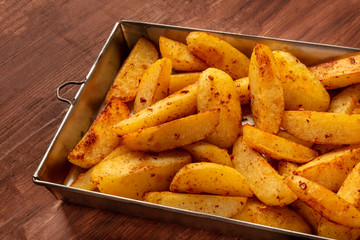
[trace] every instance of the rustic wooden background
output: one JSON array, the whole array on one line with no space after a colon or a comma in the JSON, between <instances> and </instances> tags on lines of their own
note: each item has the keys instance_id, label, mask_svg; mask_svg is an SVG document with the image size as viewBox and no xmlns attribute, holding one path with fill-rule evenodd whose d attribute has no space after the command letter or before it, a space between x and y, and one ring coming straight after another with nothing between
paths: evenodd
<instances>
[{"instance_id":1,"label":"rustic wooden background","mask_svg":"<svg viewBox=\"0 0 360 240\"><path fill-rule=\"evenodd\" d=\"M32 176L66 112L69 105L56 100L56 87L69 80L79 81L86 76L116 21L124 19L232 32L347 46L360 48L360 0L324 0L311 1L283 0L237 1L229 0L183 1L161 0L146 1L138 0L106 1L91 0L85 1L42 0L22 1L0 1L0 170L0 239L203 239L236 239L236 237L228 236L168 223L163 223L57 201L45 188L35 185L32 181ZM67 88L62 95L70 97L75 95L77 86Z\"/></svg>"}]
</instances>

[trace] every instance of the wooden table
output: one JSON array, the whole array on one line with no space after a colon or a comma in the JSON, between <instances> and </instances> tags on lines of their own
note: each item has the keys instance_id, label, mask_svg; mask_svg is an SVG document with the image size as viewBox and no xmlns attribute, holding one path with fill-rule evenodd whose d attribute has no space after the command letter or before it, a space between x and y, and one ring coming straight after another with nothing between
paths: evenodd
<instances>
[{"instance_id":1,"label":"wooden table","mask_svg":"<svg viewBox=\"0 0 360 240\"><path fill-rule=\"evenodd\" d=\"M168 223L163 223L57 201L54 196L44 188L35 185L32 181L32 176L66 112L69 105L56 100L56 88L61 84L70 80L78 81L84 78L92 65L116 21L124 19L232 32L347 46L360 48L360 4L358 0L346 1L340 0L294 1L235 1L231 0L205 1L167 1L162 0L144 1L139 0L107 1L59 1L40 0L36 1L1 1L0 8L0 157L1 164L0 185L0 239L183 239L236 239L233 237ZM64 89L63 96L71 98L77 92L77 86Z\"/></svg>"}]
</instances>

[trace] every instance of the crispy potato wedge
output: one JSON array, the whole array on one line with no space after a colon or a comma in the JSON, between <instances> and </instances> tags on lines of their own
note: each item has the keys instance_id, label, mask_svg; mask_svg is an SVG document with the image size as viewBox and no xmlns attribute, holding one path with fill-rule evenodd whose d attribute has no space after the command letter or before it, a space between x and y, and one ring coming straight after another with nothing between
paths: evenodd
<instances>
[{"instance_id":1,"label":"crispy potato wedge","mask_svg":"<svg viewBox=\"0 0 360 240\"><path fill-rule=\"evenodd\" d=\"M177 41L161 36L160 35L159 42L159 47L162 57L166 57L170 59L172 63L173 69L177 71L186 71L190 72L197 71L203 71L208 67L206 63L201 60L193 55L189 49L186 44Z\"/></svg>"},{"instance_id":2,"label":"crispy potato wedge","mask_svg":"<svg viewBox=\"0 0 360 240\"><path fill-rule=\"evenodd\" d=\"M350 203L353 204L356 208L360 209L360 163L357 163L356 165L347 176L342 185L337 193L338 195Z\"/></svg>"},{"instance_id":3,"label":"crispy potato wedge","mask_svg":"<svg viewBox=\"0 0 360 240\"><path fill-rule=\"evenodd\" d=\"M216 108L220 109L219 123L214 132L206 138L207 141L221 148L227 148L231 147L240 134L242 117L241 106L238 94L234 86L234 83L232 79L227 73L215 68L209 68L202 72L199 78L198 84L197 107L199 112L207 111Z\"/></svg>"},{"instance_id":4,"label":"crispy potato wedge","mask_svg":"<svg viewBox=\"0 0 360 240\"><path fill-rule=\"evenodd\" d=\"M142 76L134 102L133 113L136 113L145 108L149 107L156 102L168 96L169 92L170 77L172 69L170 59L166 58L163 58L158 60L148 68Z\"/></svg>"},{"instance_id":5,"label":"crispy potato wedge","mask_svg":"<svg viewBox=\"0 0 360 240\"><path fill-rule=\"evenodd\" d=\"M233 147L233 162L234 168L244 175L250 184L252 190L257 198L264 203L270 206L284 206L296 200L297 196L292 191L286 184L282 178L277 172L260 154L249 147L245 142L242 137L240 137L235 143Z\"/></svg>"},{"instance_id":6,"label":"crispy potato wedge","mask_svg":"<svg viewBox=\"0 0 360 240\"><path fill-rule=\"evenodd\" d=\"M118 146L122 142L119 136L113 131L108 131L113 125L120 121L129 117L130 112L126 104L122 102L120 98L112 98L110 102L106 105L102 112L100 113L87 132L70 153L68 156L68 160L72 163L83 168L89 168L93 166L99 162L107 155Z\"/></svg>"},{"instance_id":7,"label":"crispy potato wedge","mask_svg":"<svg viewBox=\"0 0 360 240\"><path fill-rule=\"evenodd\" d=\"M344 113L348 114L352 113L355 108L359 102L360 100L360 84L358 84L347 87L341 91L335 96L331 99L330 105L328 111L328 112L339 113Z\"/></svg>"},{"instance_id":8,"label":"crispy potato wedge","mask_svg":"<svg viewBox=\"0 0 360 240\"><path fill-rule=\"evenodd\" d=\"M318 235L324 237L341 240L358 240L360 237L360 228L351 228L332 222L327 219L323 217L323 218L320 219L319 225L317 231Z\"/></svg>"},{"instance_id":9,"label":"crispy potato wedge","mask_svg":"<svg viewBox=\"0 0 360 240\"><path fill-rule=\"evenodd\" d=\"M91 178L101 192L114 195L141 200L145 192L152 191L163 191L168 190L171 181L176 172L191 161L191 155L184 151L174 150L153 155L140 152L131 152L103 161L95 166L91 175Z\"/></svg>"},{"instance_id":10,"label":"crispy potato wedge","mask_svg":"<svg viewBox=\"0 0 360 240\"><path fill-rule=\"evenodd\" d=\"M170 79L169 90L169 94L172 94L191 84L195 83L198 80L201 73L202 72L194 72L190 73L183 73L171 74Z\"/></svg>"},{"instance_id":11,"label":"crispy potato wedge","mask_svg":"<svg viewBox=\"0 0 360 240\"><path fill-rule=\"evenodd\" d=\"M146 69L155 62L158 58L158 53L154 45L148 40L142 37L137 41L137 42L127 58L124 62L106 96L105 102L108 103L112 97L117 97L121 98L123 102L129 102L134 99L137 92L138 86L141 78Z\"/></svg>"},{"instance_id":12,"label":"crispy potato wedge","mask_svg":"<svg viewBox=\"0 0 360 240\"><path fill-rule=\"evenodd\" d=\"M154 126L179 118L196 113L197 109L197 96L198 88L197 83L190 85L179 91L157 102L150 107L147 108L114 125L112 130L121 136L135 131L141 129Z\"/></svg>"},{"instance_id":13,"label":"crispy potato wedge","mask_svg":"<svg viewBox=\"0 0 360 240\"><path fill-rule=\"evenodd\" d=\"M245 78L241 78L234 81L236 88L237 91L240 99L240 101L242 105L249 104L250 102L250 93L249 82L249 78L247 77L243 77Z\"/></svg>"},{"instance_id":14,"label":"crispy potato wedge","mask_svg":"<svg viewBox=\"0 0 360 240\"><path fill-rule=\"evenodd\" d=\"M247 145L255 149L261 153L267 155L273 159L280 160L285 160L297 163L304 163L308 162L318 156L318 152L310 148L306 147L302 145L278 136L261 130L255 127L248 125L243 125L243 138Z\"/></svg>"},{"instance_id":15,"label":"crispy potato wedge","mask_svg":"<svg viewBox=\"0 0 360 240\"><path fill-rule=\"evenodd\" d=\"M290 176L286 177L287 184L296 194L299 198L301 200L318 212L324 217L336 223L338 223L351 228L360 228L360 211L351 204L336 194L324 187L303 177L295 175Z\"/></svg>"},{"instance_id":16,"label":"crispy potato wedge","mask_svg":"<svg viewBox=\"0 0 360 240\"><path fill-rule=\"evenodd\" d=\"M309 206L299 199L290 204L291 209L292 209L304 218L308 223L311 227L314 233L317 234L319 224L322 217L319 213Z\"/></svg>"},{"instance_id":17,"label":"crispy potato wedge","mask_svg":"<svg viewBox=\"0 0 360 240\"><path fill-rule=\"evenodd\" d=\"M280 73L280 78L284 91L285 110L297 110L300 108L307 110L320 111L325 111L329 108L330 97L328 93L321 83L310 70L293 55L291 53L282 51L273 51Z\"/></svg>"},{"instance_id":18,"label":"crispy potato wedge","mask_svg":"<svg viewBox=\"0 0 360 240\"><path fill-rule=\"evenodd\" d=\"M354 149L350 148L344 148L346 149L341 149L327 153L316 158L312 161L301 166L293 172L294 174L299 175L317 183L325 187L334 192L338 191L348 174L353 169L356 164L360 162L360 148Z\"/></svg>"},{"instance_id":19,"label":"crispy potato wedge","mask_svg":"<svg viewBox=\"0 0 360 240\"><path fill-rule=\"evenodd\" d=\"M281 85L279 70L272 52L270 48L263 44L255 44L254 50L250 59L249 74L249 82L251 98L251 110L255 126L262 130L275 134L279 131L281 123L282 115L284 111L284 94L282 84Z\"/></svg>"},{"instance_id":20,"label":"crispy potato wedge","mask_svg":"<svg viewBox=\"0 0 360 240\"><path fill-rule=\"evenodd\" d=\"M200 141L189 145L182 146L184 147L181 148L187 151L191 154L193 161L200 162L211 162L226 165L230 167L233 167L232 162L229 154L227 150L226 149L222 149L212 144L206 142Z\"/></svg>"},{"instance_id":21,"label":"crispy potato wedge","mask_svg":"<svg viewBox=\"0 0 360 240\"><path fill-rule=\"evenodd\" d=\"M186 38L186 42L191 52L197 57L205 62L208 66L217 68L227 73L234 79L245 77L248 75L249 63L249 58L242 53L230 44L223 40L208 33L195 31L189 33Z\"/></svg>"},{"instance_id":22,"label":"crispy potato wedge","mask_svg":"<svg viewBox=\"0 0 360 240\"><path fill-rule=\"evenodd\" d=\"M300 232L307 233L311 233L311 229L308 223L298 214L286 206L282 207L274 206L269 206L255 199L249 198L246 203L244 207L234 216L232 218L239 220L260 224L268 226L290 230Z\"/></svg>"},{"instance_id":23,"label":"crispy potato wedge","mask_svg":"<svg viewBox=\"0 0 360 240\"><path fill-rule=\"evenodd\" d=\"M360 143L360 115L356 114L346 114L310 111L285 111L283 115L282 127L290 133L303 140L321 144L353 144Z\"/></svg>"},{"instance_id":24,"label":"crispy potato wedge","mask_svg":"<svg viewBox=\"0 0 360 240\"><path fill-rule=\"evenodd\" d=\"M198 194L188 194L168 192L151 192L145 193L143 200L149 202L172 207L184 209L192 211L215 215L223 217L231 217L234 215L244 207L247 200L247 197L221 196L216 195Z\"/></svg>"},{"instance_id":25,"label":"crispy potato wedge","mask_svg":"<svg viewBox=\"0 0 360 240\"><path fill-rule=\"evenodd\" d=\"M288 175L293 174L293 173L300 165L296 163L291 162L284 160L279 160L277 166L277 170L280 175L284 176Z\"/></svg>"},{"instance_id":26,"label":"crispy potato wedge","mask_svg":"<svg viewBox=\"0 0 360 240\"><path fill-rule=\"evenodd\" d=\"M155 152L159 152L172 149L190 144L205 138L214 132L219 122L219 116L220 112L219 109L214 109L209 111L193 115L168 122L157 126L151 127L127 134L122 137L122 140L125 145L131 149L136 151Z\"/></svg>"},{"instance_id":27,"label":"crispy potato wedge","mask_svg":"<svg viewBox=\"0 0 360 240\"><path fill-rule=\"evenodd\" d=\"M300 144L309 148L313 147L314 144L312 142L308 142L301 139L297 137L296 137L288 132L284 130L280 129L278 133L276 134L279 136L286 139L294 142Z\"/></svg>"},{"instance_id":28,"label":"crispy potato wedge","mask_svg":"<svg viewBox=\"0 0 360 240\"><path fill-rule=\"evenodd\" d=\"M199 162L197 163L192 163L185 166L178 171L172 181L170 187L170 191L175 192L182 192L195 194L200 193L207 193L226 196L233 196L252 197L253 195L248 182L244 176L234 168L219 164L208 162Z\"/></svg>"},{"instance_id":29,"label":"crispy potato wedge","mask_svg":"<svg viewBox=\"0 0 360 240\"><path fill-rule=\"evenodd\" d=\"M333 89L345 87L356 83L360 83L360 55L355 55L349 57L319 64L309 68L320 81L326 89Z\"/></svg>"}]
</instances>

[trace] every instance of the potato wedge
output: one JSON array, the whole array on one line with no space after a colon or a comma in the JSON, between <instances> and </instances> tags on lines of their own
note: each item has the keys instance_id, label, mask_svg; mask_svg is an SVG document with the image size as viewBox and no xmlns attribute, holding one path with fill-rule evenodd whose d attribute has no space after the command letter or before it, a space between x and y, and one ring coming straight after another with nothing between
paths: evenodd
<instances>
[{"instance_id":1,"label":"potato wedge","mask_svg":"<svg viewBox=\"0 0 360 240\"><path fill-rule=\"evenodd\" d=\"M309 111L285 111L283 115L282 127L290 133L303 140L321 144L353 144L360 143L360 114L347 114L333 113Z\"/></svg>"},{"instance_id":2,"label":"potato wedge","mask_svg":"<svg viewBox=\"0 0 360 240\"><path fill-rule=\"evenodd\" d=\"M243 77L245 78L241 78L234 81L236 88L237 91L240 99L240 103L243 105L251 103L250 102L250 97L251 99L250 93L249 82L249 78L247 77Z\"/></svg>"},{"instance_id":3,"label":"potato wedge","mask_svg":"<svg viewBox=\"0 0 360 240\"><path fill-rule=\"evenodd\" d=\"M319 224L317 231L318 235L324 237L341 240L358 240L360 237L360 228L351 228L332 222L327 219L323 217L323 218L320 219Z\"/></svg>"},{"instance_id":4,"label":"potato wedge","mask_svg":"<svg viewBox=\"0 0 360 240\"><path fill-rule=\"evenodd\" d=\"M309 68L320 81L326 89L333 89L345 87L356 83L360 83L360 55L355 55L349 57L319 64Z\"/></svg>"},{"instance_id":5,"label":"potato wedge","mask_svg":"<svg viewBox=\"0 0 360 240\"><path fill-rule=\"evenodd\" d=\"M169 92L170 77L172 69L171 61L167 58L163 58L158 60L148 68L142 76L134 102L133 113L136 113L145 108L149 107L158 101L168 96Z\"/></svg>"},{"instance_id":6,"label":"potato wedge","mask_svg":"<svg viewBox=\"0 0 360 240\"><path fill-rule=\"evenodd\" d=\"M159 152L172 149L190 144L205 138L214 132L219 122L219 114L221 112L217 109L193 115L168 122L157 126L151 127L127 134L122 137L122 140L125 145L131 149L136 151L155 152Z\"/></svg>"},{"instance_id":7,"label":"potato wedge","mask_svg":"<svg viewBox=\"0 0 360 240\"><path fill-rule=\"evenodd\" d=\"M344 199L355 206L356 208L360 209L360 163L357 163L355 167L353 168L344 181L337 194Z\"/></svg>"},{"instance_id":8,"label":"potato wedge","mask_svg":"<svg viewBox=\"0 0 360 240\"><path fill-rule=\"evenodd\" d=\"M96 184L95 183L91 181L91 175L94 168L95 167L92 167L85 172L78 175L78 176L75 180L70 186L76 188L78 188L86 190L96 190L97 188Z\"/></svg>"},{"instance_id":9,"label":"potato wedge","mask_svg":"<svg viewBox=\"0 0 360 240\"><path fill-rule=\"evenodd\" d=\"M278 136L261 130L255 127L248 125L243 125L243 138L247 145L255 149L261 153L267 155L273 159L280 160L285 160L297 163L305 163L310 161L318 156L318 152L312 149Z\"/></svg>"},{"instance_id":10,"label":"potato wedge","mask_svg":"<svg viewBox=\"0 0 360 240\"><path fill-rule=\"evenodd\" d=\"M311 229L307 222L298 214L286 206L282 207L273 206L269 206L255 199L249 198L246 203L244 207L234 216L232 218L239 220L260 224L268 226L290 230L300 232L307 233L311 233Z\"/></svg>"},{"instance_id":11,"label":"potato wedge","mask_svg":"<svg viewBox=\"0 0 360 240\"><path fill-rule=\"evenodd\" d=\"M182 146L184 147L181 148L187 151L191 154L193 161L200 162L211 162L226 165L230 167L233 167L232 162L229 154L227 150L223 149L220 148L212 144L206 142L200 141L189 145Z\"/></svg>"},{"instance_id":12,"label":"potato wedge","mask_svg":"<svg viewBox=\"0 0 360 240\"><path fill-rule=\"evenodd\" d=\"M272 52L270 48L263 44L255 44L254 50L250 59L249 74L249 82L251 98L251 110L255 126L262 130L275 134L279 131L281 123L282 116L284 109L284 94L282 84L281 85L279 70Z\"/></svg>"},{"instance_id":13,"label":"potato wedge","mask_svg":"<svg viewBox=\"0 0 360 240\"><path fill-rule=\"evenodd\" d=\"M292 209L304 218L308 223L311 227L314 233L317 234L319 224L322 217L319 213L309 206L299 199L290 204L291 209Z\"/></svg>"},{"instance_id":14,"label":"potato wedge","mask_svg":"<svg viewBox=\"0 0 360 240\"><path fill-rule=\"evenodd\" d=\"M141 129L154 126L179 118L196 113L197 109L197 96L198 88L197 83L190 85L179 91L157 102L150 107L147 108L114 125L112 130L121 136L135 131Z\"/></svg>"},{"instance_id":15,"label":"potato wedge","mask_svg":"<svg viewBox=\"0 0 360 240\"><path fill-rule=\"evenodd\" d=\"M178 171L172 181L170 187L170 191L175 192L182 192L195 194L200 193L207 193L226 196L233 196L252 197L253 195L248 182L242 174L233 168L224 165L208 162L199 162L197 163L192 163L185 166Z\"/></svg>"},{"instance_id":16,"label":"potato wedge","mask_svg":"<svg viewBox=\"0 0 360 240\"><path fill-rule=\"evenodd\" d=\"M196 194L188 194L168 192L149 192L145 194L143 200L149 202L172 207L198 212L215 215L223 217L231 217L234 215L244 207L247 199L246 197L220 196L216 195Z\"/></svg>"},{"instance_id":17,"label":"potato wedge","mask_svg":"<svg viewBox=\"0 0 360 240\"><path fill-rule=\"evenodd\" d=\"M194 72L192 73L183 73L171 74L170 79L169 90L169 94L172 94L180 90L185 87L194 83L198 80L201 73L202 72Z\"/></svg>"},{"instance_id":18,"label":"potato wedge","mask_svg":"<svg viewBox=\"0 0 360 240\"><path fill-rule=\"evenodd\" d=\"M209 68L202 72L199 78L198 84L197 107L199 112L207 111L216 108L220 108L219 123L214 132L206 138L207 141L221 148L227 148L231 147L240 134L242 117L240 100L232 79L227 73L215 68Z\"/></svg>"},{"instance_id":19,"label":"potato wedge","mask_svg":"<svg viewBox=\"0 0 360 240\"><path fill-rule=\"evenodd\" d=\"M176 172L191 161L191 155L184 151L174 150L153 155L140 152L131 152L102 162L95 166L91 175L92 180L101 192L114 195L141 200L145 192L152 191L163 191L168 190L171 181Z\"/></svg>"},{"instance_id":20,"label":"potato wedge","mask_svg":"<svg viewBox=\"0 0 360 240\"><path fill-rule=\"evenodd\" d=\"M348 174L353 169L356 164L360 162L360 148L354 149L350 148L344 148L346 149L341 149L327 153L316 158L312 161L301 166L293 172L294 174L299 175L319 184L325 187L334 192L338 191Z\"/></svg>"},{"instance_id":21,"label":"potato wedge","mask_svg":"<svg viewBox=\"0 0 360 240\"><path fill-rule=\"evenodd\" d=\"M170 59L172 63L173 69L177 71L187 71L191 72L196 71L203 71L208 67L206 63L201 60L193 55L189 49L186 44L177 41L161 36L160 35L159 42L159 47L162 57L166 57Z\"/></svg>"},{"instance_id":22,"label":"potato wedge","mask_svg":"<svg viewBox=\"0 0 360 240\"><path fill-rule=\"evenodd\" d=\"M299 198L301 200L318 212L324 217L336 223L338 223L351 228L360 228L360 211L351 204L331 191L324 187L318 184L300 176L294 175L286 177L287 184L296 194Z\"/></svg>"},{"instance_id":23,"label":"potato wedge","mask_svg":"<svg viewBox=\"0 0 360 240\"><path fill-rule=\"evenodd\" d=\"M280 73L280 78L284 91L285 110L297 110L300 108L307 110L320 111L325 111L329 108L330 97L328 93L321 83L310 70L293 55L291 53L282 51L273 51Z\"/></svg>"},{"instance_id":24,"label":"potato wedge","mask_svg":"<svg viewBox=\"0 0 360 240\"><path fill-rule=\"evenodd\" d=\"M108 129L118 122L129 117L130 112L126 104L122 102L120 98L112 98L110 102L106 105L102 112L100 113L87 132L70 153L68 156L68 160L72 163L83 168L89 168L93 166L99 162L120 144L121 140L116 133L112 131L108 131Z\"/></svg>"},{"instance_id":25,"label":"potato wedge","mask_svg":"<svg viewBox=\"0 0 360 240\"><path fill-rule=\"evenodd\" d=\"M195 31L189 33L186 38L186 42L191 52L197 57L202 60L210 67L214 67L219 69L227 73L234 79L245 77L248 75L249 63L249 58L227 42L219 38L208 33Z\"/></svg>"},{"instance_id":26,"label":"potato wedge","mask_svg":"<svg viewBox=\"0 0 360 240\"><path fill-rule=\"evenodd\" d=\"M359 102L360 100L360 84L358 84L347 87L341 91L335 96L332 99L329 107L328 112L339 113L344 113L348 114L352 113L355 108Z\"/></svg>"},{"instance_id":27,"label":"potato wedge","mask_svg":"<svg viewBox=\"0 0 360 240\"><path fill-rule=\"evenodd\" d=\"M112 97L117 97L121 98L123 102L128 102L134 99L137 92L138 86L141 78L146 69L158 59L158 53L154 45L148 40L142 37L137 41L137 42L127 58L124 62L106 96L105 103L108 103Z\"/></svg>"},{"instance_id":28,"label":"potato wedge","mask_svg":"<svg viewBox=\"0 0 360 240\"><path fill-rule=\"evenodd\" d=\"M250 184L252 190L257 198L264 203L270 206L284 206L296 200L297 196L292 191L286 184L282 178L277 172L260 154L249 147L245 142L242 137L240 137L235 143L233 147L233 162L234 168L244 175Z\"/></svg>"}]
</instances>

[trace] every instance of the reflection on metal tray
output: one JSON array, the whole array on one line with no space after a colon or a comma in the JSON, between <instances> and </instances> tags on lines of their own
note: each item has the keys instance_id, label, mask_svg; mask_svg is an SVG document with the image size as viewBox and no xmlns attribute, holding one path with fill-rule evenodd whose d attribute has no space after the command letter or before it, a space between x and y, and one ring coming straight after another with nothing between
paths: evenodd
<instances>
[{"instance_id":1,"label":"reflection on metal tray","mask_svg":"<svg viewBox=\"0 0 360 240\"><path fill-rule=\"evenodd\" d=\"M66 157L89 127L101 108L107 91L122 63L140 36L144 36L157 45L159 36L164 36L178 41L185 42L186 33L195 30L208 31L232 44L249 57L255 42L261 42L267 44L272 50L286 50L292 53L308 66L346 54L360 51L359 49L309 43L253 36L171 26L129 21L121 21L115 25L109 37L86 78L86 82L82 84L75 98L62 122L33 177L34 183L45 187L59 199L93 207L107 209L136 216L176 223L237 236L248 239L325 239L320 237L249 223L231 219L178 209L130 199L80 189L76 189L63 184L70 168Z\"/></svg>"}]
</instances>

